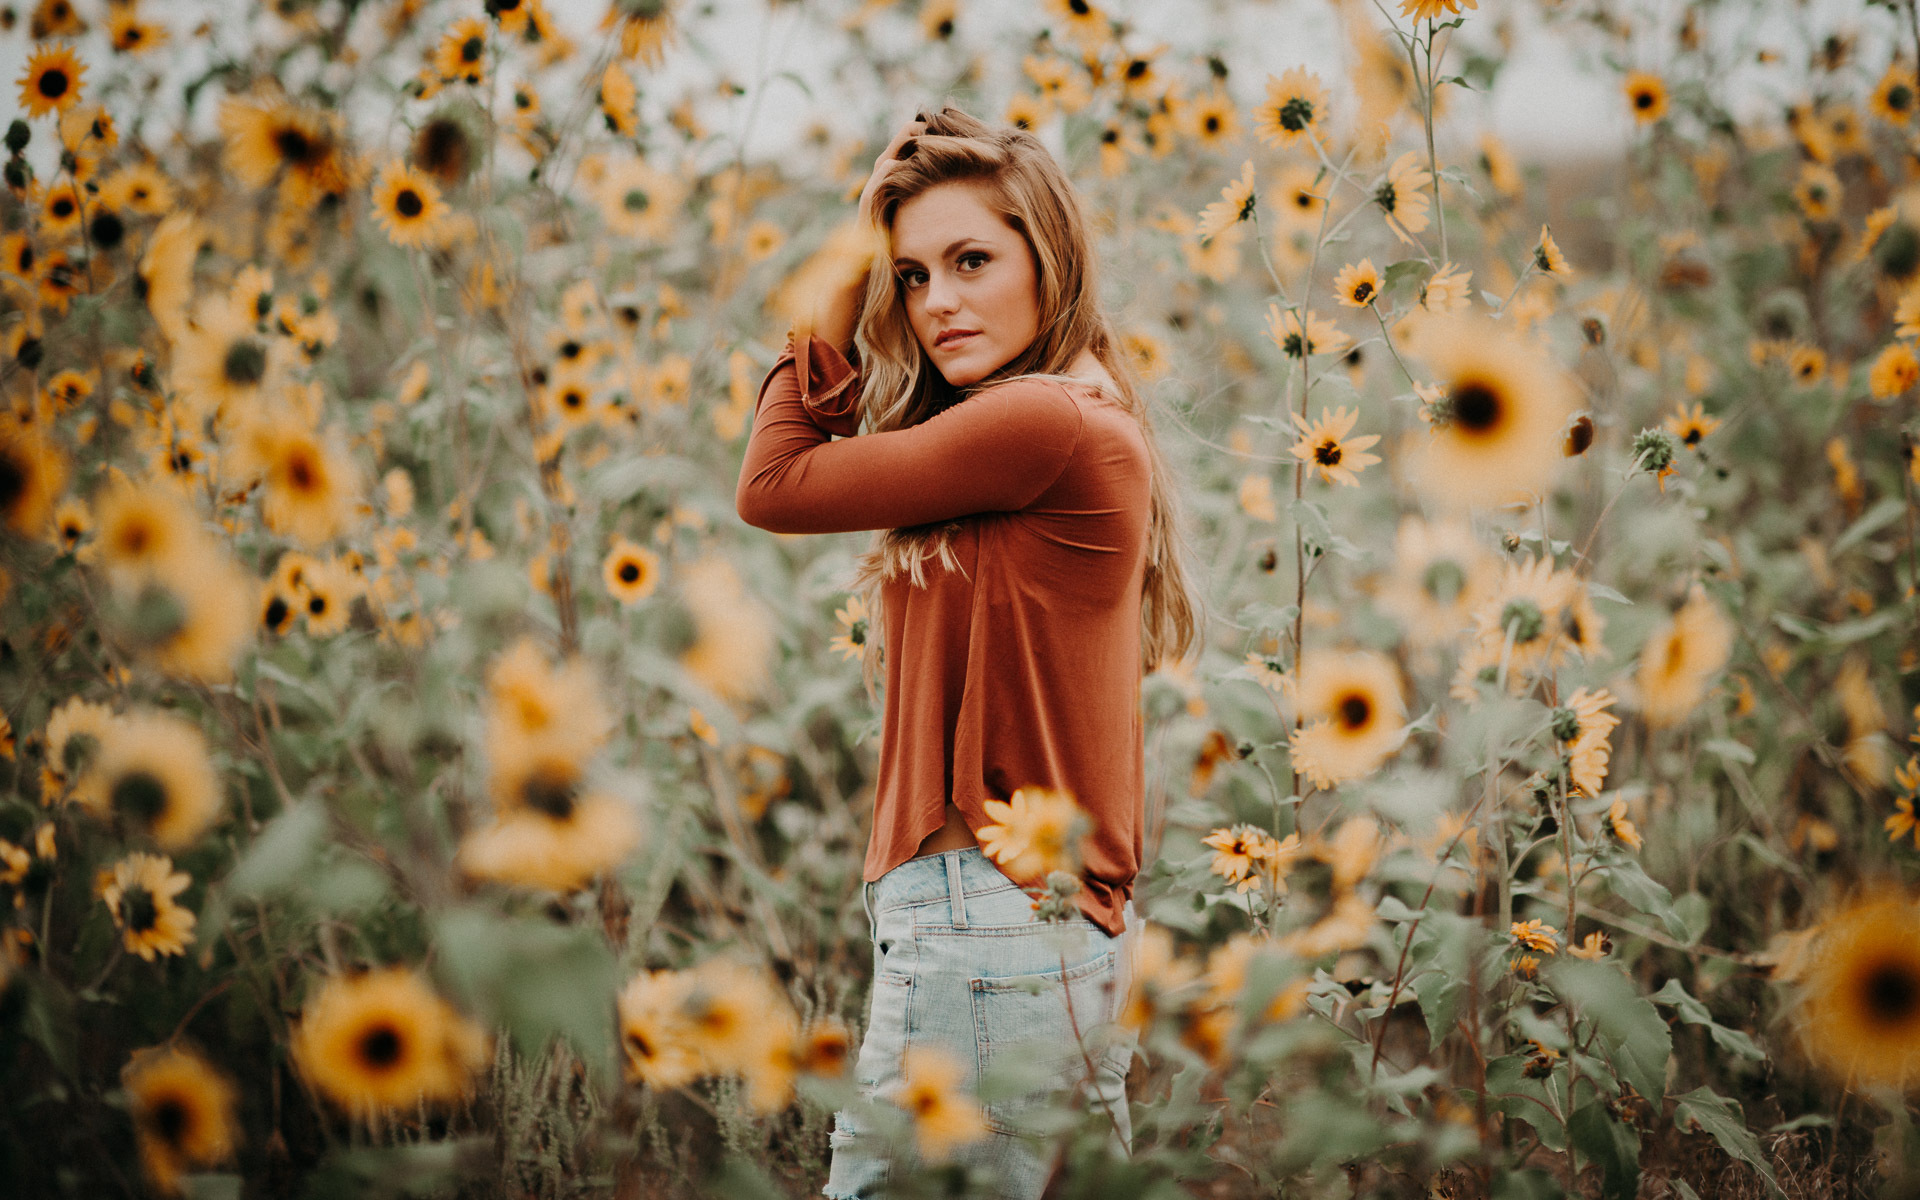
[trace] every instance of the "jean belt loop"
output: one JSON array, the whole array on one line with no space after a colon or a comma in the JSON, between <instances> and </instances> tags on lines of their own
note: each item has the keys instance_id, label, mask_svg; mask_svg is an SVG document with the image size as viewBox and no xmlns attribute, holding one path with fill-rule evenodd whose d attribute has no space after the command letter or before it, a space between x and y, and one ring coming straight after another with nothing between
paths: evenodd
<instances>
[{"instance_id":1,"label":"jean belt loop","mask_svg":"<svg viewBox=\"0 0 1920 1200\"><path fill-rule=\"evenodd\" d=\"M870 934L877 935L877 919L874 912L872 897L875 887L875 883L862 881L862 895L863 907L869 921Z\"/></svg>"},{"instance_id":2,"label":"jean belt loop","mask_svg":"<svg viewBox=\"0 0 1920 1200\"><path fill-rule=\"evenodd\" d=\"M954 928L969 928L959 860L960 851L947 851L942 856L945 861L949 891L951 922Z\"/></svg>"}]
</instances>

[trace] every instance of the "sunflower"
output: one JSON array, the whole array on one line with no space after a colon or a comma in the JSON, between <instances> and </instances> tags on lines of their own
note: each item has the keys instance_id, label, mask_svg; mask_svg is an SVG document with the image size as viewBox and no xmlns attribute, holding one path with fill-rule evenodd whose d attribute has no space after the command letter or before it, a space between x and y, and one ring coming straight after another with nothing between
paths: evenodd
<instances>
[{"instance_id":1,"label":"sunflower","mask_svg":"<svg viewBox=\"0 0 1920 1200\"><path fill-rule=\"evenodd\" d=\"M1795 200L1809 221L1829 221L1837 214L1843 196L1843 187L1838 177L1831 168L1817 163L1807 163L1802 166L1799 177L1792 191Z\"/></svg>"},{"instance_id":2,"label":"sunflower","mask_svg":"<svg viewBox=\"0 0 1920 1200\"><path fill-rule=\"evenodd\" d=\"M424 173L394 158L379 173L373 188L374 215L394 244L405 247L427 245L432 243L449 211L441 199L438 187Z\"/></svg>"},{"instance_id":3,"label":"sunflower","mask_svg":"<svg viewBox=\"0 0 1920 1200\"><path fill-rule=\"evenodd\" d=\"M299 609L304 617L307 635L317 638L331 637L345 631L350 624L352 600L361 592L352 574L336 559L309 561L302 574L299 595Z\"/></svg>"},{"instance_id":4,"label":"sunflower","mask_svg":"<svg viewBox=\"0 0 1920 1200\"><path fill-rule=\"evenodd\" d=\"M1430 198L1424 190L1432 184L1432 177L1426 168L1417 164L1417 152L1409 151L1398 157L1389 169L1385 179L1374 191L1373 200L1383 210L1388 227L1403 242L1411 245L1418 244L1412 235L1425 229L1429 221Z\"/></svg>"},{"instance_id":5,"label":"sunflower","mask_svg":"<svg viewBox=\"0 0 1920 1200\"><path fill-rule=\"evenodd\" d=\"M622 56L649 66L658 66L663 58L666 44L673 32L674 16L670 0L627 0L629 2L610 4L599 28L604 31L619 22L618 38Z\"/></svg>"},{"instance_id":6,"label":"sunflower","mask_svg":"<svg viewBox=\"0 0 1920 1200\"><path fill-rule=\"evenodd\" d=\"M1500 503L1543 489L1560 459L1560 442L1575 403L1571 385L1539 346L1472 314L1438 314L1421 331L1414 351L1436 368L1442 394L1429 408L1432 428L1415 466L1422 485L1433 497L1457 506Z\"/></svg>"},{"instance_id":7,"label":"sunflower","mask_svg":"<svg viewBox=\"0 0 1920 1200\"><path fill-rule=\"evenodd\" d=\"M280 174L288 186L287 199L304 208L327 194L339 195L347 190L354 170L339 115L324 110L299 107L277 96L254 98L230 97L223 101L217 118L223 141L221 163L251 189L264 188Z\"/></svg>"},{"instance_id":8,"label":"sunflower","mask_svg":"<svg viewBox=\"0 0 1920 1200\"><path fill-rule=\"evenodd\" d=\"M1306 354L1338 354L1351 344L1351 339L1329 320L1323 319L1310 310L1305 314L1304 331L1299 311L1292 309L1282 311L1276 303L1270 302L1267 314L1268 333L1272 340L1288 357L1299 358Z\"/></svg>"},{"instance_id":9,"label":"sunflower","mask_svg":"<svg viewBox=\"0 0 1920 1200\"><path fill-rule=\"evenodd\" d=\"M529 803L503 815L494 824L466 835L459 850L459 863L467 875L521 887L540 888L564 893L578 890L623 861L638 841L640 830L628 804L599 793L576 794L572 789L536 789L538 804Z\"/></svg>"},{"instance_id":10,"label":"sunflower","mask_svg":"<svg viewBox=\"0 0 1920 1200\"><path fill-rule=\"evenodd\" d=\"M292 347L283 339L262 333L252 306L233 303L230 297L210 295L196 304L193 325L176 344L172 380L183 397L183 415L190 424L210 416L222 422L263 408L293 364Z\"/></svg>"},{"instance_id":11,"label":"sunflower","mask_svg":"<svg viewBox=\"0 0 1920 1200\"><path fill-rule=\"evenodd\" d=\"M933 1046L910 1046L905 1053L900 1081L889 1090L888 1098L909 1114L917 1147L925 1160L942 1161L958 1146L977 1141L987 1133L984 1114L977 1101L963 1089L968 1072L961 1062L946 1052Z\"/></svg>"},{"instance_id":12,"label":"sunflower","mask_svg":"<svg viewBox=\"0 0 1920 1200\"><path fill-rule=\"evenodd\" d=\"M478 17L465 17L453 23L435 47L432 63L433 70L441 80L460 82L478 86L486 82L486 53L489 31L485 21Z\"/></svg>"},{"instance_id":13,"label":"sunflower","mask_svg":"<svg viewBox=\"0 0 1920 1200\"><path fill-rule=\"evenodd\" d=\"M618 136L633 137L639 133L638 93L631 77L617 62L610 62L603 73L598 93L600 107L607 129Z\"/></svg>"},{"instance_id":14,"label":"sunflower","mask_svg":"<svg viewBox=\"0 0 1920 1200\"><path fill-rule=\"evenodd\" d=\"M1374 651L1311 651L1302 656L1297 683L1298 717L1306 725L1293 731L1289 740L1296 768L1321 789L1373 773L1397 747L1403 738L1405 711L1398 673L1390 660Z\"/></svg>"},{"instance_id":15,"label":"sunflower","mask_svg":"<svg viewBox=\"0 0 1920 1200\"><path fill-rule=\"evenodd\" d=\"M344 532L353 522L359 502L358 474L337 437L309 431L295 413L282 408L256 415L244 423L234 451L224 463L237 484L263 479L262 516L269 529L309 547L318 547Z\"/></svg>"},{"instance_id":16,"label":"sunflower","mask_svg":"<svg viewBox=\"0 0 1920 1200\"><path fill-rule=\"evenodd\" d=\"M1643 647L1636 676L1644 716L1650 726L1659 727L1681 723L1706 698L1708 686L1725 665L1730 655L1734 633L1733 625L1697 582L1684 603Z\"/></svg>"},{"instance_id":17,"label":"sunflower","mask_svg":"<svg viewBox=\"0 0 1920 1200\"><path fill-rule=\"evenodd\" d=\"M1416 23L1422 20L1433 21L1440 20L1443 14L1454 15L1459 13L1463 4L1468 10L1477 10L1477 0L1401 0L1401 15Z\"/></svg>"},{"instance_id":18,"label":"sunflower","mask_svg":"<svg viewBox=\"0 0 1920 1200\"><path fill-rule=\"evenodd\" d=\"M1315 137L1327 112L1327 94L1319 78L1302 67L1294 67L1278 77L1268 75L1265 102L1254 110L1253 132L1266 145L1283 148L1294 145L1301 139Z\"/></svg>"},{"instance_id":19,"label":"sunflower","mask_svg":"<svg viewBox=\"0 0 1920 1200\"><path fill-rule=\"evenodd\" d=\"M1539 918L1523 922L1513 922L1510 927L1509 936L1516 946L1523 946L1527 949L1550 955L1557 954L1559 947L1559 931Z\"/></svg>"},{"instance_id":20,"label":"sunflower","mask_svg":"<svg viewBox=\"0 0 1920 1200\"><path fill-rule=\"evenodd\" d=\"M25 72L19 80L21 104L29 117L38 117L57 110L63 112L79 101L86 66L78 58L71 47L62 42L38 47L27 61Z\"/></svg>"},{"instance_id":21,"label":"sunflower","mask_svg":"<svg viewBox=\"0 0 1920 1200\"><path fill-rule=\"evenodd\" d=\"M1817 386L1826 375L1828 368L1828 359L1824 351L1814 346L1802 344L1794 347L1789 356L1788 363L1789 376L1798 388L1805 389Z\"/></svg>"},{"instance_id":22,"label":"sunflower","mask_svg":"<svg viewBox=\"0 0 1920 1200\"><path fill-rule=\"evenodd\" d=\"M529 24L530 10L536 6L535 0L485 0L485 10L494 20L502 34L514 35L523 33Z\"/></svg>"},{"instance_id":23,"label":"sunflower","mask_svg":"<svg viewBox=\"0 0 1920 1200\"><path fill-rule=\"evenodd\" d=\"M156 571L172 567L190 557L201 535L198 517L176 489L149 481L137 482L114 470L91 501L96 530L94 540L77 555L85 562L101 566L116 585L129 588Z\"/></svg>"},{"instance_id":24,"label":"sunflower","mask_svg":"<svg viewBox=\"0 0 1920 1200\"><path fill-rule=\"evenodd\" d=\"M1316 223L1325 209L1327 189L1323 186L1319 169L1305 164L1296 164L1282 170L1269 192L1278 198L1275 206L1284 224L1302 227Z\"/></svg>"},{"instance_id":25,"label":"sunflower","mask_svg":"<svg viewBox=\"0 0 1920 1200\"><path fill-rule=\"evenodd\" d=\"M1657 122L1666 115L1668 108L1668 94L1665 83L1658 75L1641 71L1628 72L1623 82L1623 87L1636 122L1643 125Z\"/></svg>"},{"instance_id":26,"label":"sunflower","mask_svg":"<svg viewBox=\"0 0 1920 1200\"><path fill-rule=\"evenodd\" d=\"M59 239L78 233L82 219L80 195L73 182L62 180L47 188L40 202L39 228L48 238Z\"/></svg>"},{"instance_id":27,"label":"sunflower","mask_svg":"<svg viewBox=\"0 0 1920 1200\"><path fill-rule=\"evenodd\" d=\"M384 1110L412 1110L418 1105L455 1099L468 1093L472 1074L490 1055L486 1033L456 1012L421 977L403 966L329 978L307 1002L292 1039L293 1058L302 1073L315 1088L339 1106L361 1116Z\"/></svg>"},{"instance_id":28,"label":"sunflower","mask_svg":"<svg viewBox=\"0 0 1920 1200\"><path fill-rule=\"evenodd\" d=\"M623 605L631 606L651 595L657 586L660 570L660 560L657 553L624 537L617 537L602 564L603 579L610 594Z\"/></svg>"},{"instance_id":29,"label":"sunflower","mask_svg":"<svg viewBox=\"0 0 1920 1200\"><path fill-rule=\"evenodd\" d=\"M120 590L122 631L134 648L165 674L211 683L230 681L235 659L252 636L255 583L226 552L206 537L195 538L180 559Z\"/></svg>"},{"instance_id":30,"label":"sunflower","mask_svg":"<svg viewBox=\"0 0 1920 1200\"><path fill-rule=\"evenodd\" d=\"M1215 88L1205 96L1194 101L1187 109L1185 115L1188 131L1202 148L1217 149L1236 140L1240 133L1236 108L1230 96L1223 89Z\"/></svg>"},{"instance_id":31,"label":"sunflower","mask_svg":"<svg viewBox=\"0 0 1920 1200\"><path fill-rule=\"evenodd\" d=\"M680 1087L692 1081L702 1073L701 1057L688 1045L684 1002L693 985L690 973L667 970L643 971L632 978L616 1000L626 1077L659 1088Z\"/></svg>"},{"instance_id":32,"label":"sunflower","mask_svg":"<svg viewBox=\"0 0 1920 1200\"><path fill-rule=\"evenodd\" d=\"M1716 430L1720 423L1718 419L1704 413L1703 403L1695 403L1690 411L1683 402L1672 416L1667 417L1664 427L1689 448L1698 451L1705 438Z\"/></svg>"},{"instance_id":33,"label":"sunflower","mask_svg":"<svg viewBox=\"0 0 1920 1200\"><path fill-rule=\"evenodd\" d=\"M183 955L186 946L194 942L195 913L177 904L174 898L193 882L188 874L174 871L170 857L136 852L101 873L97 891L122 935L125 949L151 963L157 955Z\"/></svg>"},{"instance_id":34,"label":"sunflower","mask_svg":"<svg viewBox=\"0 0 1920 1200\"><path fill-rule=\"evenodd\" d=\"M22 537L36 539L48 535L53 504L64 488L68 473L67 458L47 435L43 422L23 423L10 414L0 413L0 523Z\"/></svg>"},{"instance_id":35,"label":"sunflower","mask_svg":"<svg viewBox=\"0 0 1920 1200\"><path fill-rule=\"evenodd\" d=\"M1524 185L1518 166L1506 146L1490 131L1482 133L1479 140L1478 162L1495 192L1504 197L1514 197L1520 194Z\"/></svg>"},{"instance_id":36,"label":"sunflower","mask_svg":"<svg viewBox=\"0 0 1920 1200\"><path fill-rule=\"evenodd\" d=\"M1492 589L1491 577L1497 566L1492 554L1474 538L1466 522L1447 518L1430 524L1415 516L1404 517L1396 534L1393 572L1381 598L1384 607L1397 618L1410 640L1419 647L1444 644L1471 623L1473 613Z\"/></svg>"},{"instance_id":37,"label":"sunflower","mask_svg":"<svg viewBox=\"0 0 1920 1200\"><path fill-rule=\"evenodd\" d=\"M1111 25L1108 16L1089 0L1046 0L1046 9L1061 22L1068 37L1089 52L1098 51L1111 37Z\"/></svg>"},{"instance_id":38,"label":"sunflower","mask_svg":"<svg viewBox=\"0 0 1920 1200\"><path fill-rule=\"evenodd\" d=\"M1028 55L1023 60L1023 69L1035 85L1048 112L1057 107L1060 111L1070 114L1079 112L1090 102L1092 94L1081 70L1066 58L1050 55L1045 57Z\"/></svg>"},{"instance_id":39,"label":"sunflower","mask_svg":"<svg viewBox=\"0 0 1920 1200\"><path fill-rule=\"evenodd\" d=\"M1604 818L1603 824L1609 835L1629 849L1637 851L1642 848L1643 840L1634 823L1628 818L1625 800L1616 798L1611 804Z\"/></svg>"},{"instance_id":40,"label":"sunflower","mask_svg":"<svg viewBox=\"0 0 1920 1200\"><path fill-rule=\"evenodd\" d=\"M982 808L992 823L975 830L983 852L1011 878L1023 883L1036 883L1055 871L1077 872L1081 856L1078 841L1086 827L1086 817L1073 795L1065 790L1030 786L1017 789L1008 800L986 799Z\"/></svg>"},{"instance_id":41,"label":"sunflower","mask_svg":"<svg viewBox=\"0 0 1920 1200\"><path fill-rule=\"evenodd\" d=\"M1359 413L1344 406L1330 412L1325 406L1318 421L1309 423L1296 412L1290 416L1301 431L1301 438L1290 447L1291 454L1318 472L1324 482L1358 486L1357 474L1368 466L1381 461L1378 456L1363 452L1379 441L1379 435L1347 436L1357 421Z\"/></svg>"},{"instance_id":42,"label":"sunflower","mask_svg":"<svg viewBox=\"0 0 1920 1200\"><path fill-rule=\"evenodd\" d=\"M1240 175L1221 189L1221 199L1205 206L1193 231L1204 241L1210 240L1230 226L1254 217L1257 199L1252 161L1243 162Z\"/></svg>"},{"instance_id":43,"label":"sunflower","mask_svg":"<svg viewBox=\"0 0 1920 1200\"><path fill-rule=\"evenodd\" d=\"M179 1191L179 1177L187 1168L216 1166L230 1158L240 1133L235 1116L236 1091L230 1079L198 1053L173 1044L136 1050L120 1072L144 1170L156 1189L171 1194Z\"/></svg>"},{"instance_id":44,"label":"sunflower","mask_svg":"<svg viewBox=\"0 0 1920 1200\"><path fill-rule=\"evenodd\" d=\"M1381 283L1380 274L1368 258L1354 264L1347 264L1336 276L1334 286L1339 303L1350 308L1365 308L1371 306L1378 300Z\"/></svg>"},{"instance_id":45,"label":"sunflower","mask_svg":"<svg viewBox=\"0 0 1920 1200\"><path fill-rule=\"evenodd\" d=\"M495 662L488 674L485 713L488 752L493 761L496 797L511 804L543 760L565 764L569 787L581 761L597 750L611 731L611 717L605 710L591 666L577 657L557 666L550 664L530 637L522 637Z\"/></svg>"},{"instance_id":46,"label":"sunflower","mask_svg":"<svg viewBox=\"0 0 1920 1200\"><path fill-rule=\"evenodd\" d=\"M686 198L686 186L679 178L655 169L641 158L630 156L605 165L603 174L592 190L609 230L621 236L657 242L664 241L670 234L673 222Z\"/></svg>"},{"instance_id":47,"label":"sunflower","mask_svg":"<svg viewBox=\"0 0 1920 1200\"><path fill-rule=\"evenodd\" d=\"M1553 238L1547 225L1543 224L1539 240L1533 252L1533 266L1542 272L1563 280L1572 276L1572 270L1566 258Z\"/></svg>"},{"instance_id":48,"label":"sunflower","mask_svg":"<svg viewBox=\"0 0 1920 1200\"><path fill-rule=\"evenodd\" d=\"M789 1100L795 1070L794 1051L799 1025L784 995L764 971L724 958L712 958L689 971L678 1000L678 1027L685 1046L698 1058L705 1073L742 1075L747 1085L749 1103L760 1113L775 1111Z\"/></svg>"},{"instance_id":49,"label":"sunflower","mask_svg":"<svg viewBox=\"0 0 1920 1200\"><path fill-rule=\"evenodd\" d=\"M1920 1068L1920 935L1920 907L1899 892L1888 890L1870 894L1821 924L1801 981L1803 1004L1799 1031L1807 1052L1819 1065L1849 1084L1909 1085Z\"/></svg>"},{"instance_id":50,"label":"sunflower","mask_svg":"<svg viewBox=\"0 0 1920 1200\"><path fill-rule=\"evenodd\" d=\"M1904 394L1920 382L1920 358L1909 343L1897 341L1886 346L1875 359L1869 371L1870 392L1876 400L1889 401Z\"/></svg>"},{"instance_id":51,"label":"sunflower","mask_svg":"<svg viewBox=\"0 0 1920 1200\"><path fill-rule=\"evenodd\" d=\"M116 819L171 852L190 847L219 816L222 803L220 783L210 759L207 742L199 727L184 719L160 711L138 711L116 717L104 733L98 755L73 792L73 800L102 820Z\"/></svg>"},{"instance_id":52,"label":"sunflower","mask_svg":"<svg viewBox=\"0 0 1920 1200\"><path fill-rule=\"evenodd\" d=\"M77 500L70 499L63 502L56 508L53 519L55 540L64 552L72 555L92 528L87 508Z\"/></svg>"},{"instance_id":53,"label":"sunflower","mask_svg":"<svg viewBox=\"0 0 1920 1200\"><path fill-rule=\"evenodd\" d=\"M159 24L142 20L132 6L113 11L108 17L109 37L115 52L139 55L167 44L171 36L170 30Z\"/></svg>"},{"instance_id":54,"label":"sunflower","mask_svg":"<svg viewBox=\"0 0 1920 1200\"><path fill-rule=\"evenodd\" d=\"M55 707L50 714L43 734L46 764L43 774L43 803L50 802L69 785L83 778L107 739L115 719L113 711L106 705L84 701L76 696Z\"/></svg>"},{"instance_id":55,"label":"sunflower","mask_svg":"<svg viewBox=\"0 0 1920 1200\"><path fill-rule=\"evenodd\" d=\"M180 343L188 334L187 311L193 292L193 270L204 235L196 218L189 212L181 211L168 214L150 236L136 271L135 294L144 300L169 342Z\"/></svg>"},{"instance_id":56,"label":"sunflower","mask_svg":"<svg viewBox=\"0 0 1920 1200\"><path fill-rule=\"evenodd\" d=\"M1912 66L1896 61L1891 63L1875 88L1869 101L1870 110L1882 121L1896 125L1910 123L1920 94L1920 82L1916 82L1916 74Z\"/></svg>"},{"instance_id":57,"label":"sunflower","mask_svg":"<svg viewBox=\"0 0 1920 1200\"><path fill-rule=\"evenodd\" d=\"M688 564L680 573L682 602L691 615L694 632L692 643L679 655L680 664L702 684L723 698L742 701L758 693L768 680L768 664L775 648L776 634L765 607L750 595L732 565L724 558L710 557Z\"/></svg>"},{"instance_id":58,"label":"sunflower","mask_svg":"<svg viewBox=\"0 0 1920 1200\"><path fill-rule=\"evenodd\" d=\"M842 632L834 636L829 643L829 649L836 650L848 661L863 661L870 638L870 629L868 608L864 597L858 594L849 595L846 606L835 610L835 617L842 627Z\"/></svg>"}]
</instances>

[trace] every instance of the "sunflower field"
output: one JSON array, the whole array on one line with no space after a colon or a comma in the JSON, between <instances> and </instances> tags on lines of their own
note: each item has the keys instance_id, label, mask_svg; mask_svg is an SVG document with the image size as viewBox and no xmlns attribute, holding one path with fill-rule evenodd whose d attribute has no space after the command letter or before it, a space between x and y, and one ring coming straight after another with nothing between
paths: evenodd
<instances>
[{"instance_id":1,"label":"sunflower field","mask_svg":"<svg viewBox=\"0 0 1920 1200\"><path fill-rule=\"evenodd\" d=\"M741 0L233 0L6 0L0 23L26 67L9 81L0 223L0 1191L11 1196L787 1197L820 1193L833 1111L850 1103L872 968L861 889L880 711L861 681L869 614L847 583L865 535L775 536L740 521L733 495L760 385L796 315L871 263L853 205L876 155L912 108L943 103L1036 132L1072 174L1100 227L1103 287L1180 478L1185 547L1204 590L1205 651L1144 674L1147 842L1134 987L1085 1042L1133 1046L1131 1154L1068 1078L1035 1118L1062 1197L1834 1197L1920 1190L1920 544L1920 18L1914 1L1688 0L1195 0L1180 46L1151 38L1120 0ZM1521 27L1560 38L1612 84L1627 149L1597 165L1525 161L1493 134L1488 97L1522 52ZM994 1195L948 1156L983 1131L982 1106L1042 1082L927 1056L875 1111L904 1164L896 1195ZM1063 841L1073 797L1018 792L989 849L1006 857ZM715 47L746 28L807 48L833 92L768 64L738 77ZM1246 29L1282 45L1303 22L1334 33L1327 64L1249 68ZM779 156L746 153L755 119L797 105L820 117Z\"/></svg>"}]
</instances>

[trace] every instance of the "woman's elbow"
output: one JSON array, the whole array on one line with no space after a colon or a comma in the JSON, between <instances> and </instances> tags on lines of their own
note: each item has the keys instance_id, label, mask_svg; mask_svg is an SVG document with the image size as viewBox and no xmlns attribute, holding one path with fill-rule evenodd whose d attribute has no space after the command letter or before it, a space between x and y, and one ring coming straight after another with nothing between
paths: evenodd
<instances>
[{"instance_id":1,"label":"woman's elbow","mask_svg":"<svg viewBox=\"0 0 1920 1200\"><path fill-rule=\"evenodd\" d=\"M736 511L741 520L748 525L775 533L796 532L787 525L789 515L773 493L769 489L752 485L749 481L743 479L736 492Z\"/></svg>"}]
</instances>

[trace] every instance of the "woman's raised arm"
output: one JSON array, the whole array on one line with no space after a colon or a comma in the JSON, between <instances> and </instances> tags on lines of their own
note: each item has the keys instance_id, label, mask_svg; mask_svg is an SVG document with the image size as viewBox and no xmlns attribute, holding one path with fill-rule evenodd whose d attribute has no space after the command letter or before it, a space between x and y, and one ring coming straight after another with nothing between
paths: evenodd
<instances>
[{"instance_id":1,"label":"woman's raised arm","mask_svg":"<svg viewBox=\"0 0 1920 1200\"><path fill-rule=\"evenodd\" d=\"M857 424L858 375L836 349L804 334L785 351L763 383L736 493L736 510L746 523L780 533L822 533L912 526L981 512L1012 511L1026 507L1057 479L1074 451L1083 419L1079 406L1060 383L1042 380L1020 380L988 389L911 428L832 440L834 434L853 435Z\"/></svg>"}]
</instances>

